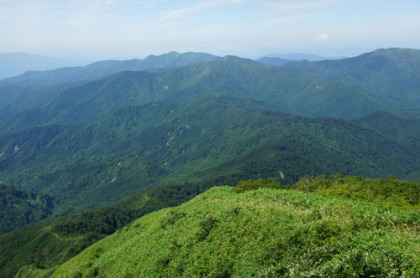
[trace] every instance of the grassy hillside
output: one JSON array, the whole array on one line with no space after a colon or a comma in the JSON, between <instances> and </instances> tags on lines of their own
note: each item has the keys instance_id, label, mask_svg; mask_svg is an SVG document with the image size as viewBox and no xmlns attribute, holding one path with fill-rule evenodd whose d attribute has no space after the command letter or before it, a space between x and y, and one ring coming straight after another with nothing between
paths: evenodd
<instances>
[{"instance_id":1,"label":"grassy hillside","mask_svg":"<svg viewBox=\"0 0 420 278\"><path fill-rule=\"evenodd\" d=\"M314 193L332 197L362 201L368 201L383 206L389 206L401 209L414 210L420 210L420 183L411 183L406 181L402 181L390 176L386 178L380 178L372 179L355 176L343 177L340 175L333 175L328 178L325 175L316 177L305 177L300 179L293 187L300 191Z\"/></svg>"},{"instance_id":2,"label":"grassy hillside","mask_svg":"<svg viewBox=\"0 0 420 278\"><path fill-rule=\"evenodd\" d=\"M94 245L56 269L42 270L31 266L21 269L19 276L52 273L52 277L235 277L301 277L310 276L333 277L358 277L362 276L389 277L416 277L420 268L418 222L420 218L419 211L414 209L399 209L368 202L329 197L290 190L262 188L236 194L231 187L217 187L178 207L155 212L141 218ZM248 181L251 185L237 184L243 188L248 188L257 182L264 187L271 184L257 181ZM374 186L374 182L364 181Z\"/></svg>"},{"instance_id":3,"label":"grassy hillside","mask_svg":"<svg viewBox=\"0 0 420 278\"><path fill-rule=\"evenodd\" d=\"M171 184L141 191L109 207L84 211L80 213L68 215L43 224L39 223L33 224L4 235L0 235L0 277L12 277L22 267L26 265L33 265L39 268L49 268L59 265L73 257L95 242L111 234L141 216L166 207L179 205L189 200L213 186L228 183L230 177L220 177L208 180L197 183Z\"/></svg>"}]
</instances>

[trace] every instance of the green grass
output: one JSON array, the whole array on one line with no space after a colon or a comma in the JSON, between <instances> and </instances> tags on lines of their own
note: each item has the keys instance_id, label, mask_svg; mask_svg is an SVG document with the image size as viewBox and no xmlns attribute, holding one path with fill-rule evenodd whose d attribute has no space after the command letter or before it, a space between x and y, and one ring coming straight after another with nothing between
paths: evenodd
<instances>
[{"instance_id":1,"label":"green grass","mask_svg":"<svg viewBox=\"0 0 420 278\"><path fill-rule=\"evenodd\" d=\"M88 246L111 234L143 215L166 207L179 205L191 199L195 196L205 191L215 184L225 184L229 178L219 177L197 183L172 184L142 191L127 198L110 207L95 209L62 217L48 223L39 223L27 226L7 234L0 236L0 277L13 277L21 268L34 269L38 272L44 268L53 268L75 256Z\"/></svg>"},{"instance_id":2,"label":"green grass","mask_svg":"<svg viewBox=\"0 0 420 278\"><path fill-rule=\"evenodd\" d=\"M306 192L310 192L324 195L330 197L334 197L364 201L368 201L383 206L389 206L402 209L420 209L420 183L409 182L399 180L394 177L372 179L354 176L344 177L340 175L333 175L328 178L326 176L310 177L301 178L294 186L298 190Z\"/></svg>"},{"instance_id":3,"label":"green grass","mask_svg":"<svg viewBox=\"0 0 420 278\"><path fill-rule=\"evenodd\" d=\"M146 215L101 241L91 246L79 255L57 268L52 277L258 277L367 277L371 275L378 277L418 277L420 244L418 222L420 218L418 210L405 210L379 206L373 203L329 197L296 191L264 188L236 194L230 187L217 187L176 208L166 209Z\"/></svg>"}]
</instances>

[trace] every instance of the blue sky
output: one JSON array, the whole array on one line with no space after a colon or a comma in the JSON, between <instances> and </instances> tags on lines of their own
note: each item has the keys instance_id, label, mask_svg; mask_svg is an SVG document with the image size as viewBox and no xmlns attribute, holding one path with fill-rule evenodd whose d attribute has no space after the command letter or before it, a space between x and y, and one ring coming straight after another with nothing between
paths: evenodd
<instances>
[{"instance_id":1,"label":"blue sky","mask_svg":"<svg viewBox=\"0 0 420 278\"><path fill-rule=\"evenodd\" d=\"M254 58L269 54L301 52L329 56L350 56L382 47L397 47L420 48L420 0L250 0L104 0L0 0L0 53L15 52L23 52L76 59L109 59L142 58L150 54L160 54L172 51L198 51L221 55L229 54Z\"/></svg>"}]
</instances>

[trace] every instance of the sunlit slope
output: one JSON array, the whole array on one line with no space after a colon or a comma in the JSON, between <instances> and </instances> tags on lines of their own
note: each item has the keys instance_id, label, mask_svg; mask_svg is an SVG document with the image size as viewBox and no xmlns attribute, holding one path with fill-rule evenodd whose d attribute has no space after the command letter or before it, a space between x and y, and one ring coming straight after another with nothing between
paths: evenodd
<instances>
[{"instance_id":1,"label":"sunlit slope","mask_svg":"<svg viewBox=\"0 0 420 278\"><path fill-rule=\"evenodd\" d=\"M418 228L419 212L415 210L399 210L363 202L331 198L294 191L275 189L262 189L235 194L230 187L217 187L176 208L166 209L144 216L118 232L95 244L57 269L51 277L88 277L92 276L109 277L298 277L310 275L329 277L341 277L373 275L395 277L405 274L416 275L419 264L418 251L420 247ZM22 269L21 274L31 272L30 268Z\"/></svg>"}]
</instances>

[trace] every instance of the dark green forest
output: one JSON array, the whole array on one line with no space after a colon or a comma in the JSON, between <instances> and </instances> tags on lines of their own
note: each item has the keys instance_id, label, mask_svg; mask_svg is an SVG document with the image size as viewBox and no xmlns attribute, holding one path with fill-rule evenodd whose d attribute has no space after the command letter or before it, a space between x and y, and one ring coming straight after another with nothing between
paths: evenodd
<instances>
[{"instance_id":1,"label":"dark green forest","mask_svg":"<svg viewBox=\"0 0 420 278\"><path fill-rule=\"evenodd\" d=\"M40 221L51 215L53 210L53 203L52 198L46 195L41 195L26 191L21 191L9 186L4 185L0 181L0 204L1 206L0 210L1 214L0 219L1 234L8 232L31 223Z\"/></svg>"}]
</instances>

